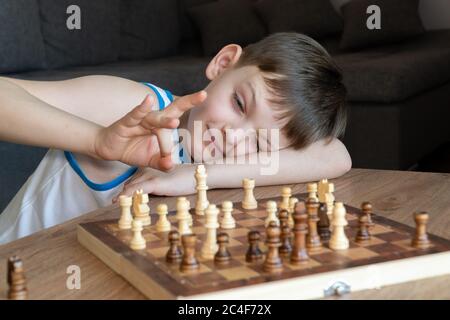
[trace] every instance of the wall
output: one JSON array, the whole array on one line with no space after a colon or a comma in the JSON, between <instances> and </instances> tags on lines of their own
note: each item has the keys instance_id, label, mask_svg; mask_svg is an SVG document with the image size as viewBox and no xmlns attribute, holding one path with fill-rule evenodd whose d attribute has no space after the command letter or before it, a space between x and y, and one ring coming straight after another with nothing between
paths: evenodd
<instances>
[{"instance_id":1,"label":"wall","mask_svg":"<svg viewBox=\"0 0 450 320\"><path fill-rule=\"evenodd\" d=\"M427 29L439 29L450 28L450 0L421 0L420 3L419 10L424 24ZM337 9L343 4L350 0L330 0Z\"/></svg>"}]
</instances>

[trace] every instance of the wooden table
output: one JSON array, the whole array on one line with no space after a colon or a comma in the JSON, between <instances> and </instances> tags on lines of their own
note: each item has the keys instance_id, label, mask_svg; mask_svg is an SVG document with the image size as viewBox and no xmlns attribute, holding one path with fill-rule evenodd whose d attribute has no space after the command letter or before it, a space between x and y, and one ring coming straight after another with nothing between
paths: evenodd
<instances>
[{"instance_id":1,"label":"wooden table","mask_svg":"<svg viewBox=\"0 0 450 320\"><path fill-rule=\"evenodd\" d=\"M145 297L79 244L76 237L76 227L79 223L108 217L104 209L100 209L68 222L0 247L0 299L6 299L6 261L9 256L16 254L23 259L27 277L30 299L141 299ZM371 201L376 212L397 221L413 226L412 212L417 211L426 211L430 213L429 232L448 239L450 238L450 174L389 171L353 169L343 177L333 180L336 190L335 195L337 200L358 207L362 201ZM340 298L344 299L450 299L450 275L448 275L371 290L356 292ZM209 191L208 196L211 202L218 203L225 200L238 201L242 199L242 190L238 189ZM66 271L69 265L78 265L81 269L81 290L67 290L66 285L67 276ZM278 195L280 186L256 188L255 194L258 199ZM174 209L175 198L150 197L152 211L161 202L167 203L170 209ZM305 192L305 184L291 185L293 192ZM193 195L188 199L193 200Z\"/></svg>"}]
</instances>

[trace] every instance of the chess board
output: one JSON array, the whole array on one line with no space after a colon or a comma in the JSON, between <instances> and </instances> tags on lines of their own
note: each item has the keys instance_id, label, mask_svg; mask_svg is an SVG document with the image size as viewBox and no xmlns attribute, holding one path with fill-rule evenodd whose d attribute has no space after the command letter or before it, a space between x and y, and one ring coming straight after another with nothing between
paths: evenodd
<instances>
[{"instance_id":1,"label":"chess board","mask_svg":"<svg viewBox=\"0 0 450 320\"><path fill-rule=\"evenodd\" d=\"M260 231L262 240L260 246L264 253L266 249L264 244L265 234L264 221L266 217L265 204L268 199L280 202L280 198L258 199L258 208L254 210L243 210L240 203L234 203L233 217L236 221L236 228L228 230L217 230L226 232L230 238L228 249L233 257L228 266L216 266L213 260L205 260L200 257L200 249L206 234L204 216L196 216L193 210L193 231L197 236L197 256L201 267L196 273L181 273L178 264L168 264L164 258L168 249L168 232L160 233L155 231L156 214L152 214L152 225L144 228L143 235L147 242L146 250L134 251L128 247L132 236L131 230L120 230L117 223L121 209L117 209L117 220L108 220L85 223L78 226L78 239L80 243L150 299L298 299L319 298L334 292L335 287L342 289L342 284L352 291L368 289L450 273L450 241L433 235L428 235L433 244L430 248L423 250L411 247L411 241L415 229L376 214L376 209L372 217L375 224L371 229L372 239L363 245L353 242L358 228L358 216L361 210L350 206L346 206L348 226L344 229L350 241L350 249L340 251L332 251L326 242L321 250L310 254L310 261L297 267L289 263L289 259L283 259L283 272L274 274L263 272L263 261L248 264L245 260L245 254L248 248L247 233L252 230ZM172 224L172 230L176 230L175 212L169 212L169 220ZM293 195L303 200L306 194Z\"/></svg>"}]
</instances>

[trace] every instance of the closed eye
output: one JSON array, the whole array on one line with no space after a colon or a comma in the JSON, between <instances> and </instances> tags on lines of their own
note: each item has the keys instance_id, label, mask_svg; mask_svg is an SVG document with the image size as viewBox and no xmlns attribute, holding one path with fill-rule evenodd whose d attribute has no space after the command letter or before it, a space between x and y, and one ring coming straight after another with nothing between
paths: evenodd
<instances>
[{"instance_id":1,"label":"closed eye","mask_svg":"<svg viewBox=\"0 0 450 320\"><path fill-rule=\"evenodd\" d=\"M235 91L233 96L236 103L237 108L238 108L240 113L245 114L245 108L239 97Z\"/></svg>"}]
</instances>

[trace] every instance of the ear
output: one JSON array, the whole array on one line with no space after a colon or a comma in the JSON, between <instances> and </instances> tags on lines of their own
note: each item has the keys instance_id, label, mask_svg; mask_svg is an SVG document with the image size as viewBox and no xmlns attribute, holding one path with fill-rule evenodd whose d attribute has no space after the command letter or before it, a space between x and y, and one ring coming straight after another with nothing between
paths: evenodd
<instances>
[{"instance_id":1,"label":"ear","mask_svg":"<svg viewBox=\"0 0 450 320\"><path fill-rule=\"evenodd\" d=\"M236 44L231 44L222 48L217 54L211 61L208 66L206 70L206 75L209 80L213 80L215 78L228 68L233 66L239 59L242 53L242 47Z\"/></svg>"}]
</instances>

